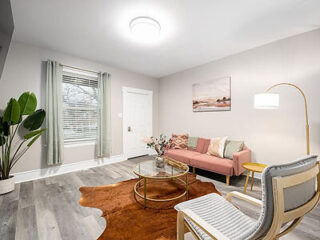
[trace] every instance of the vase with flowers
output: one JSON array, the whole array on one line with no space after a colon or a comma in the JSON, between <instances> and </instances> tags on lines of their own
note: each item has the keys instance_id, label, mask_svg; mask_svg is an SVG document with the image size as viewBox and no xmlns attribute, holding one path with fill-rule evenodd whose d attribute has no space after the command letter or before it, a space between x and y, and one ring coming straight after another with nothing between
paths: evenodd
<instances>
[{"instance_id":1,"label":"vase with flowers","mask_svg":"<svg viewBox=\"0 0 320 240\"><path fill-rule=\"evenodd\" d=\"M164 134L160 134L159 138L152 137L144 139L147 144L147 147L150 148L154 149L157 153L157 157L155 158L156 162L156 166L159 168L163 168L165 164L165 160L163 156L166 148L167 148L168 144L168 142L165 135Z\"/></svg>"}]
</instances>

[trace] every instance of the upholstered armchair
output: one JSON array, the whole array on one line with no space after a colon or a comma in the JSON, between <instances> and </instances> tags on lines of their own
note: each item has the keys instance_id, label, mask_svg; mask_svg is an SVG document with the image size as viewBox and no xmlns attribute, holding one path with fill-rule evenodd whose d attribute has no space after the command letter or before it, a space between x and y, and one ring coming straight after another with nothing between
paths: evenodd
<instances>
[{"instance_id":1,"label":"upholstered armchair","mask_svg":"<svg viewBox=\"0 0 320 240\"><path fill-rule=\"evenodd\" d=\"M286 234L296 227L300 222L305 214L312 210L318 203L320 194L320 183L319 164L317 161L317 156L307 156L291 163L280 165L270 166L265 169L262 175L262 201L237 192L232 192L227 195L226 199L217 194L210 194L178 204L174 207L178 211L177 228L177 240L183 240L186 232L190 231L196 239L207 240L211 239L226 240L249 240L262 239L266 240L277 239ZM231 203L232 198L239 198L257 206L261 206L261 213L259 219L256 221L244 214Z\"/></svg>"}]
</instances>

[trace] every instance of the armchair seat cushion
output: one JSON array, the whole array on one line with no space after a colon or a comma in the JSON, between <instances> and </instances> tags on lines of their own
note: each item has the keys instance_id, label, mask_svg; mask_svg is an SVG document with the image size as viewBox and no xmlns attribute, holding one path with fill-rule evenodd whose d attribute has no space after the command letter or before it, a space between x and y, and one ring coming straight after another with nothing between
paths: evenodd
<instances>
[{"instance_id":1,"label":"armchair seat cushion","mask_svg":"<svg viewBox=\"0 0 320 240\"><path fill-rule=\"evenodd\" d=\"M175 206L175 208L177 211L185 209L189 209L199 216L203 220L212 226L217 230L230 239L235 240L245 239L244 236L248 236L254 230L256 222L244 214L221 196L217 194L213 193L204 196L181 203ZM201 240L210 240L213 238L210 237L189 219L186 218L186 220Z\"/></svg>"},{"instance_id":2,"label":"armchair seat cushion","mask_svg":"<svg viewBox=\"0 0 320 240\"><path fill-rule=\"evenodd\" d=\"M165 155L169 157L184 163L188 165L190 165L190 162L195 156L200 155L202 154L194 151L182 149L168 149L170 150L166 151Z\"/></svg>"}]
</instances>

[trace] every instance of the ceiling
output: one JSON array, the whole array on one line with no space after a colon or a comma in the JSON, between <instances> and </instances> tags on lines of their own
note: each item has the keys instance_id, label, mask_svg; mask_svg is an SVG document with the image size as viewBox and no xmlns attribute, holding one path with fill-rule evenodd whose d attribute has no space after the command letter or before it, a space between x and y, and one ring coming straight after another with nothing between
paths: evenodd
<instances>
[{"instance_id":1,"label":"ceiling","mask_svg":"<svg viewBox=\"0 0 320 240\"><path fill-rule=\"evenodd\" d=\"M15 24L14 40L64 52L69 54L155 77L161 77L199 65L280 39L306 32L320 27L320 0L314 0L205 0L62 0L12 0L12 4ZM138 16L149 16L159 21L162 29L159 41L148 44L142 44L132 40L128 25L131 19Z\"/></svg>"}]
</instances>

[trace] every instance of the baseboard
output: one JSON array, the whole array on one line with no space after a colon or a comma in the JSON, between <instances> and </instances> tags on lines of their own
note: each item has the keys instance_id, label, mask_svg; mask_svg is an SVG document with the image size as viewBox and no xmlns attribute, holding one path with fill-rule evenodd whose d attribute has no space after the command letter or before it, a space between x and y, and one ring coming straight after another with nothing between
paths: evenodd
<instances>
[{"instance_id":1,"label":"baseboard","mask_svg":"<svg viewBox=\"0 0 320 240\"><path fill-rule=\"evenodd\" d=\"M95 167L100 166L111 164L124 161L125 160L122 155L115 155L117 156L112 156L109 158L97 159L87 160L69 164L65 164L58 166L48 167L50 168L38 169L24 172L20 172L13 174L15 177L15 182L18 183L49 177L67 173L77 171L84 170Z\"/></svg>"}]
</instances>

